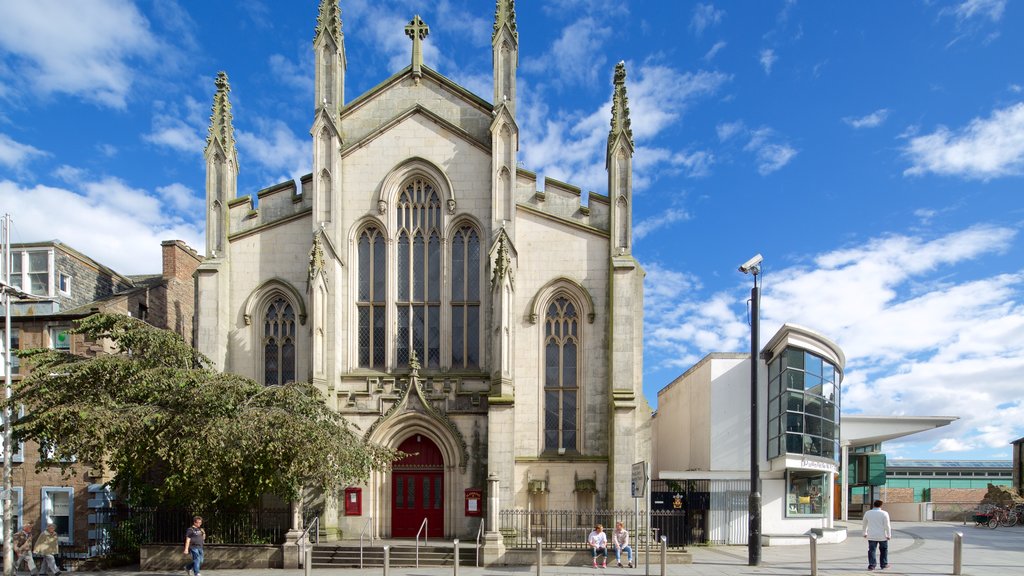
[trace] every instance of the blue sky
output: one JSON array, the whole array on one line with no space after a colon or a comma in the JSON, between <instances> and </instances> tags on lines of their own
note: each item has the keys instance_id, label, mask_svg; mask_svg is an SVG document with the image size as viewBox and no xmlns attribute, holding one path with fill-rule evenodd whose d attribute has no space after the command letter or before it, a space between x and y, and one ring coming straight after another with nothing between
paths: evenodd
<instances>
[{"instance_id":1,"label":"blue sky","mask_svg":"<svg viewBox=\"0 0 1024 576\"><path fill-rule=\"evenodd\" d=\"M646 269L645 392L653 404L658 390L710 351L748 351L746 305L751 281L735 269L756 252L764 253L763 342L785 321L808 326L833 338L847 353L843 408L846 413L960 416L954 425L886 446L891 457L1009 459L1008 441L1024 435L1024 264L1021 229L1024 218L1024 69L1018 63L1024 48L1024 5L1001 0L688 2L684 1L548 0L517 3L520 48L519 89L520 159L529 170L604 193L604 153L614 64L625 60L634 137L636 255ZM175 237L203 247L203 149L216 72L230 74L243 195L310 171L313 74L311 44L318 2L239 0L213 2L94 0L72 2L0 0L0 183L0 209L14 216L14 242L58 238L125 274L159 270L159 241ZM350 101L409 63L410 44L402 28L416 13L432 28L424 47L426 64L489 100L492 94L490 39L494 7L489 0L341 0L348 65L345 94Z\"/></svg>"}]
</instances>

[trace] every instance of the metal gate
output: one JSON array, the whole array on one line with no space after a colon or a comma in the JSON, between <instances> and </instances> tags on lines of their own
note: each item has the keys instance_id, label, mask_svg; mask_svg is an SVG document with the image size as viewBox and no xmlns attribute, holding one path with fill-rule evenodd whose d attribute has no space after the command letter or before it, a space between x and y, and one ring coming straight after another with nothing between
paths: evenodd
<instances>
[{"instance_id":1,"label":"metal gate","mask_svg":"<svg viewBox=\"0 0 1024 576\"><path fill-rule=\"evenodd\" d=\"M651 484L653 506L656 514L658 501L667 502L666 506L681 507L685 510L686 525L681 538L688 544L745 545L748 541L748 514L749 480L655 480Z\"/></svg>"}]
</instances>

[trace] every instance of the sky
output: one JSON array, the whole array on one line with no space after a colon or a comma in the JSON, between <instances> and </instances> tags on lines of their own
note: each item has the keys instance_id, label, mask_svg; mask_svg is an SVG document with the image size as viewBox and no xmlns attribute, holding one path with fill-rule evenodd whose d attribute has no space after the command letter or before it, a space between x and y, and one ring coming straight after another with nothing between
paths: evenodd
<instances>
[{"instance_id":1,"label":"sky","mask_svg":"<svg viewBox=\"0 0 1024 576\"><path fill-rule=\"evenodd\" d=\"M659 390L710 352L749 352L748 300L752 280L736 268L756 253L762 254L761 343L787 321L811 328L833 339L846 353L842 408L845 414L959 416L953 425L885 444L889 458L1010 459L1009 441L1024 436L1024 66L1024 4L998 0L840 1L524 0L516 4L520 49L518 84L519 161L529 170L603 194L608 189L604 164L614 65L624 60L634 140L634 254L645 269L644 392L653 406ZM217 71L229 73L240 168L240 196L312 171L313 39L318 1L223 0L216 2L97 0L0 0L0 175L0 210L13 215L13 242L59 239L124 274L158 272L160 240L179 239L203 249L205 167L202 156ZM431 28L424 45L424 63L489 101L492 97L491 40L494 5L490 0L341 0L347 62L346 100L354 99L410 63L411 45L402 28L417 13Z\"/></svg>"}]
</instances>

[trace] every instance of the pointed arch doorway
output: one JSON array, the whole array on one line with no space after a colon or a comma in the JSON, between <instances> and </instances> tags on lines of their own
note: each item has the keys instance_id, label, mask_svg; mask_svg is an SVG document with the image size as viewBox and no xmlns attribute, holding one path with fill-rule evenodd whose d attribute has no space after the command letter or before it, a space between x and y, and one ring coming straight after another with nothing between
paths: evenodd
<instances>
[{"instance_id":1,"label":"pointed arch doorway","mask_svg":"<svg viewBox=\"0 0 1024 576\"><path fill-rule=\"evenodd\" d=\"M444 534L444 463L441 451L431 439L422 434L414 434L400 443L397 449L410 455L392 464L391 500L392 538L415 537L424 519L427 519L429 535L436 536Z\"/></svg>"}]
</instances>

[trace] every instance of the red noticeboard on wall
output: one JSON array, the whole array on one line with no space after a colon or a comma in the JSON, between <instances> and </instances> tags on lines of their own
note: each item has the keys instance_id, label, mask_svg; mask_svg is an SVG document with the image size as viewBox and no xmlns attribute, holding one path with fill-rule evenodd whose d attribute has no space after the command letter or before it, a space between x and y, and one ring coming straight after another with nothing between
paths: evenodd
<instances>
[{"instance_id":1,"label":"red noticeboard on wall","mask_svg":"<svg viewBox=\"0 0 1024 576\"><path fill-rule=\"evenodd\" d=\"M344 490L344 495L345 505L344 507L346 516L361 516L361 488L357 487L349 487Z\"/></svg>"},{"instance_id":2,"label":"red noticeboard on wall","mask_svg":"<svg viewBox=\"0 0 1024 576\"><path fill-rule=\"evenodd\" d=\"M465 516L469 517L482 515L482 491L479 489L465 489Z\"/></svg>"}]
</instances>

